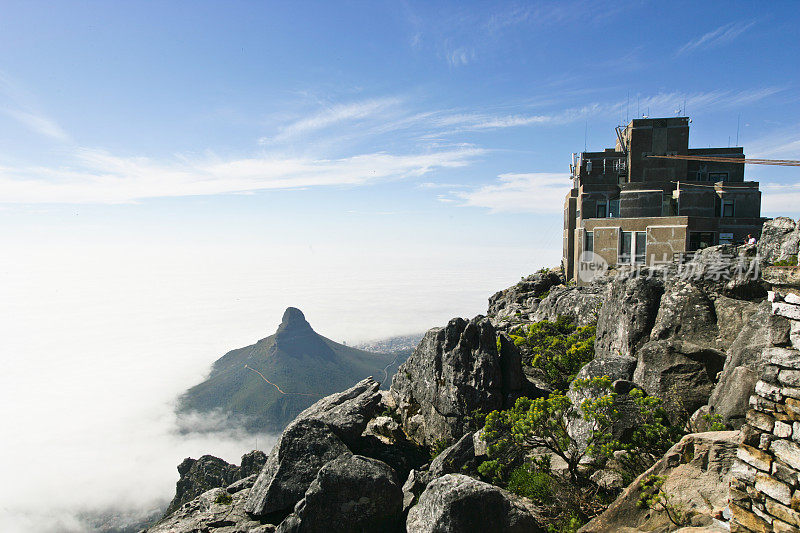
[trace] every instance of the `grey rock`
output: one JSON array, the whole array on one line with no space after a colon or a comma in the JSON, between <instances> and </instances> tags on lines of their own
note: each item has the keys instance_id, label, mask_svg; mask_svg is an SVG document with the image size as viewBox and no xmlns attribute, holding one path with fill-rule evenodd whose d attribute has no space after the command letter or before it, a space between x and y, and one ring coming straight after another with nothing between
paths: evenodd
<instances>
[{"instance_id":1,"label":"grey rock","mask_svg":"<svg viewBox=\"0 0 800 533\"><path fill-rule=\"evenodd\" d=\"M254 474L258 474L261 470L266 462L268 456L262 451L258 450L254 450L242 456L238 473L237 472L238 479L246 478Z\"/></svg>"},{"instance_id":2,"label":"grey rock","mask_svg":"<svg viewBox=\"0 0 800 533\"><path fill-rule=\"evenodd\" d=\"M677 279L667 284L665 292L661 299L654 325L650 335L650 340L658 340L671 338L689 340L696 344L714 344L718 336L717 318L714 304L705 293L697 286L689 282Z\"/></svg>"},{"instance_id":3,"label":"grey rock","mask_svg":"<svg viewBox=\"0 0 800 533\"><path fill-rule=\"evenodd\" d=\"M554 286L564 283L563 275L558 270L548 270L530 275L511 287L496 293L489 298L488 316L496 320L500 320L512 318L518 314L528 315L535 310L541 297Z\"/></svg>"},{"instance_id":4,"label":"grey rock","mask_svg":"<svg viewBox=\"0 0 800 533\"><path fill-rule=\"evenodd\" d=\"M590 480L596 484L603 490L610 492L616 491L624 487L624 483L623 476L617 471L606 469L599 470L590 476Z\"/></svg>"},{"instance_id":5,"label":"grey rock","mask_svg":"<svg viewBox=\"0 0 800 533\"><path fill-rule=\"evenodd\" d=\"M666 340L648 342L637 353L638 362L632 380L639 385L649 394L664 399L664 404L674 421L685 420L700 407L706 404L716 382L716 376L722 369L725 359L725 354L715 349L683 341Z\"/></svg>"},{"instance_id":6,"label":"grey rock","mask_svg":"<svg viewBox=\"0 0 800 533\"><path fill-rule=\"evenodd\" d=\"M657 512L637 505L641 494L641 482L651 475L665 476L663 491L670 495L671 504L696 521L700 516L713 517L727 506L732 467L738 445L739 433L734 431L687 434L649 469L632 482L606 510L580 529L578 533L616 533L622 531L635 531L656 532L671 531L675 530L664 512Z\"/></svg>"},{"instance_id":7,"label":"grey rock","mask_svg":"<svg viewBox=\"0 0 800 533\"><path fill-rule=\"evenodd\" d=\"M247 496L247 491L239 491L231 495L226 492L224 488L216 488L205 492L199 496L185 503L169 516L154 526L146 530L147 533L195 533L212 531L216 533L267 533L275 530L275 526L262 523L250 517L244 510L244 506Z\"/></svg>"},{"instance_id":8,"label":"grey rock","mask_svg":"<svg viewBox=\"0 0 800 533\"><path fill-rule=\"evenodd\" d=\"M361 436L370 420L376 415L381 403L381 396L378 382L368 377L346 391L323 398L302 412L284 431L270 454L251 491L246 507L248 512L260 516L291 509L303 496L308 487L324 464L345 453L351 453L349 446L356 448L363 442Z\"/></svg>"},{"instance_id":9,"label":"grey rock","mask_svg":"<svg viewBox=\"0 0 800 533\"><path fill-rule=\"evenodd\" d=\"M321 468L330 461L350 451L330 426L317 419L310 418L295 421L286 428L270 454L266 463L249 494L245 510L257 516L268 515L275 512L289 510L301 499Z\"/></svg>"},{"instance_id":10,"label":"grey rock","mask_svg":"<svg viewBox=\"0 0 800 533\"><path fill-rule=\"evenodd\" d=\"M627 356L607 356L593 359L582 368L576 376L576 380L607 376L614 382L622 381L627 382L633 378L637 363L635 358ZM579 407L584 400L590 398L596 398L600 392L593 388L576 388L574 382L570 386L567 396L575 408L567 419L567 431L575 440L580 450L585 449L591 434L591 425L581 415ZM614 433L618 436L635 425L635 418L631 417L621 416L614 429ZM618 399L618 407L624 412L628 410L628 403L625 397L621 396Z\"/></svg>"},{"instance_id":11,"label":"grey rock","mask_svg":"<svg viewBox=\"0 0 800 533\"><path fill-rule=\"evenodd\" d=\"M459 439L456 443L442 451L431 463L428 472L429 478L434 479L450 473L461 473L463 468L476 467L476 456L474 444L474 435L471 433L467 433Z\"/></svg>"},{"instance_id":12,"label":"grey rock","mask_svg":"<svg viewBox=\"0 0 800 533\"><path fill-rule=\"evenodd\" d=\"M727 349L727 358L723 369L708 401L712 413L721 415L724 422L737 429L743 424L748 406L748 400L754 389L755 383L767 364L764 354L766 349L775 344L789 344L789 321L782 317L772 315L770 302L757 303L756 312L750 313L749 318L744 324L735 340Z\"/></svg>"},{"instance_id":13,"label":"grey rock","mask_svg":"<svg viewBox=\"0 0 800 533\"><path fill-rule=\"evenodd\" d=\"M255 483L258 474L253 474L249 476L242 479L238 480L226 487L226 491L230 494L234 494L242 490L250 489Z\"/></svg>"},{"instance_id":14,"label":"grey rock","mask_svg":"<svg viewBox=\"0 0 800 533\"><path fill-rule=\"evenodd\" d=\"M780 260L786 260L798 254L798 242L800 242L800 233L794 220L786 217L778 217L764 223L757 247L757 252L765 262L770 263Z\"/></svg>"},{"instance_id":15,"label":"grey rock","mask_svg":"<svg viewBox=\"0 0 800 533\"><path fill-rule=\"evenodd\" d=\"M549 320L554 321L560 316L570 317L578 326L584 326L597 320L599 310L604 297L605 289L603 282L585 286L563 286L553 287L545 298L541 300L531 317L533 321Z\"/></svg>"},{"instance_id":16,"label":"grey rock","mask_svg":"<svg viewBox=\"0 0 800 533\"><path fill-rule=\"evenodd\" d=\"M737 299L754 299L767 297L767 284L756 274L761 272L756 260L746 255L748 247L730 245L726 244L709 247L695 252L694 256L683 268L682 276L690 278L692 282L702 287L708 293L717 293Z\"/></svg>"},{"instance_id":17,"label":"grey rock","mask_svg":"<svg viewBox=\"0 0 800 533\"><path fill-rule=\"evenodd\" d=\"M295 506L294 513L281 523L277 529L278 533L327 533L333 531L344 533L379 531L392 532L401 530L403 494L395 473L388 465L377 460L357 455L343 455L325 465L308 488L303 499Z\"/></svg>"},{"instance_id":18,"label":"grey rock","mask_svg":"<svg viewBox=\"0 0 800 533\"><path fill-rule=\"evenodd\" d=\"M755 302L730 298L720 295L716 295L714 302L714 308L716 316L718 333L717 345L720 349L727 350L731 345L739 336L752 316L759 310L759 304Z\"/></svg>"},{"instance_id":19,"label":"grey rock","mask_svg":"<svg viewBox=\"0 0 800 533\"><path fill-rule=\"evenodd\" d=\"M166 510L164 516L168 516L184 504L192 500L210 489L227 486L238 479L239 468L219 458L209 455L204 455L199 459L187 458L177 467L180 477L176 485L176 493Z\"/></svg>"},{"instance_id":20,"label":"grey rock","mask_svg":"<svg viewBox=\"0 0 800 533\"><path fill-rule=\"evenodd\" d=\"M318 420L330 426L343 442L349 445L354 444L362 434L368 423L377 413L381 404L382 397L379 391L380 383L371 378L367 378L345 391L325 397L303 411L296 417L295 421L310 419Z\"/></svg>"},{"instance_id":21,"label":"grey rock","mask_svg":"<svg viewBox=\"0 0 800 533\"><path fill-rule=\"evenodd\" d=\"M498 533L533 533L545 531L540 522L537 511L530 502L505 491L497 487L460 474L448 474L431 482L419 498L419 502L409 512L406 524L407 533L472 533L476 531L490 531Z\"/></svg>"},{"instance_id":22,"label":"grey rock","mask_svg":"<svg viewBox=\"0 0 800 533\"><path fill-rule=\"evenodd\" d=\"M378 416L369 422L365 431L365 435L373 436L388 444L396 441L402 438L403 434L399 424L395 420L388 416Z\"/></svg>"},{"instance_id":23,"label":"grey rock","mask_svg":"<svg viewBox=\"0 0 800 533\"><path fill-rule=\"evenodd\" d=\"M608 284L603 303L598 316L595 349L598 357L623 355L624 356L633 356L638 348L647 341L655 322L664 288L662 281L656 278L638 277L622 277L614 280Z\"/></svg>"},{"instance_id":24,"label":"grey rock","mask_svg":"<svg viewBox=\"0 0 800 533\"><path fill-rule=\"evenodd\" d=\"M403 513L406 513L412 506L416 504L417 500L425 489L429 481L429 477L426 471L420 470L412 470L409 474L402 488L403 496Z\"/></svg>"},{"instance_id":25,"label":"grey rock","mask_svg":"<svg viewBox=\"0 0 800 533\"><path fill-rule=\"evenodd\" d=\"M509 404L522 392L512 387L522 382L518 354L498 352L496 331L488 319L477 317L470 321L459 318L451 320L446 327L429 330L414 353L396 372L390 390L398 406L405 432L413 439L421 444L430 445L441 438L453 442L469 431L469 416L477 409L489 412Z\"/></svg>"}]
</instances>

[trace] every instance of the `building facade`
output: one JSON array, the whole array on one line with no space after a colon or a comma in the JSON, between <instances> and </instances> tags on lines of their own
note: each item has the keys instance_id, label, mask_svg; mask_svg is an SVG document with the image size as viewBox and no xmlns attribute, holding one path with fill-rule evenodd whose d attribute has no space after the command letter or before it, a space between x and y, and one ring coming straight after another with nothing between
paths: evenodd
<instances>
[{"instance_id":1,"label":"building facade","mask_svg":"<svg viewBox=\"0 0 800 533\"><path fill-rule=\"evenodd\" d=\"M618 127L616 147L599 152L585 152L573 155L571 167L572 188L566 196L564 207L563 267L567 279L573 279L590 251L599 256L609 265L651 265L673 260L676 255L717 244L743 242L749 233L758 239L764 219L760 215L761 199L758 182L744 180L744 163L710 162L650 157L661 155L710 156L745 159L742 147L714 148L689 148L689 117L633 119L626 127Z\"/></svg>"}]
</instances>

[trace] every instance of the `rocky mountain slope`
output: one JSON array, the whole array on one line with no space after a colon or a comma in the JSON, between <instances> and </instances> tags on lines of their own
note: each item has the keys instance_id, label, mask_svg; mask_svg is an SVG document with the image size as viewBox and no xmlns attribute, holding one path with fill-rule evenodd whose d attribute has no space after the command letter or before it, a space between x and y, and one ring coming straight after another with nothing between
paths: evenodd
<instances>
[{"instance_id":1,"label":"rocky mountain slope","mask_svg":"<svg viewBox=\"0 0 800 533\"><path fill-rule=\"evenodd\" d=\"M289 307L286 311L276 333L259 341L253 345L230 351L214 363L207 379L189 390L180 398L178 412L210 412L219 411L240 420L247 429L255 431L279 432L299 413L320 398L349 387L369 375L387 382L401 357L394 353L373 353L339 344L316 333L299 309Z\"/></svg>"},{"instance_id":2,"label":"rocky mountain slope","mask_svg":"<svg viewBox=\"0 0 800 533\"><path fill-rule=\"evenodd\" d=\"M704 250L689 262L636 271L616 271L588 286L567 285L557 271L542 271L491 297L487 316L455 320L429 331L395 376L388 392L371 378L316 402L288 425L252 484L239 482L207 491L185 504L149 532L371 531L446 532L499 531L582 531L738 531L799 530L800 506L790 492L797 486L800 453L791 424L795 402L793 389L800 367L800 308L766 299L776 275L753 275L753 268L797 253L797 226L780 219L767 225L758 248L721 246ZM568 411L550 427L585 456L572 478L556 455L544 448L531 449L521 458L539 472L522 478L526 485L498 479L485 467L493 457L512 462L513 456L497 456L498 441L483 428L480 412L518 409L520 398L541 410L549 397L580 407L600 396L578 384L593 377L610 384L610 405L621 414L608 436L623 441L644 424L653 432L670 428L681 433L657 454L645 451L632 458L623 446L608 456L589 450L595 422ZM541 354L520 336L530 325L565 321L595 327L591 355L561 392L539 365ZM644 422L639 407L651 399L664 407L660 423ZM531 410L518 432L530 431L542 411ZM775 458L765 455L774 441L781 443ZM732 506L731 482L741 487ZM646 433L662 440L673 434ZM776 346L784 356L776 367ZM756 251L770 258L757 263Z\"/></svg>"}]
</instances>

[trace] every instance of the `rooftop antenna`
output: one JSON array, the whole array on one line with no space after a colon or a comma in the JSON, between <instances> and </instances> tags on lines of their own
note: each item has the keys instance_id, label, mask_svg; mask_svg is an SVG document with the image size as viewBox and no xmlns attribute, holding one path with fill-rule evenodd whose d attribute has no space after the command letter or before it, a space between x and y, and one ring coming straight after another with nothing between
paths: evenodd
<instances>
[{"instance_id":1,"label":"rooftop antenna","mask_svg":"<svg viewBox=\"0 0 800 533\"><path fill-rule=\"evenodd\" d=\"M640 107L639 96L637 93L637 117L641 116L640 115Z\"/></svg>"},{"instance_id":2,"label":"rooftop antenna","mask_svg":"<svg viewBox=\"0 0 800 533\"><path fill-rule=\"evenodd\" d=\"M588 151L587 150L588 144L588 119L585 123L585 143L584 152Z\"/></svg>"},{"instance_id":3,"label":"rooftop antenna","mask_svg":"<svg viewBox=\"0 0 800 533\"><path fill-rule=\"evenodd\" d=\"M686 98L684 98L683 109L683 116L689 116L686 113Z\"/></svg>"},{"instance_id":4,"label":"rooftop antenna","mask_svg":"<svg viewBox=\"0 0 800 533\"><path fill-rule=\"evenodd\" d=\"M737 126L736 141L736 145L737 147L740 146L739 143L740 121L741 113L739 113L737 117Z\"/></svg>"},{"instance_id":5,"label":"rooftop antenna","mask_svg":"<svg viewBox=\"0 0 800 533\"><path fill-rule=\"evenodd\" d=\"M630 94L628 90L627 97L626 116L626 124L627 124L629 116L630 98Z\"/></svg>"}]
</instances>

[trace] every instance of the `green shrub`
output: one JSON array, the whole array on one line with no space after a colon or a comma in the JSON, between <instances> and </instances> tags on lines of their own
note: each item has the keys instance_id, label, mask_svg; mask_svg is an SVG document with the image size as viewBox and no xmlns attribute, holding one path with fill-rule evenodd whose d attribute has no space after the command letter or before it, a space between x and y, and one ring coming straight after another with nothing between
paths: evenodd
<instances>
[{"instance_id":1,"label":"green shrub","mask_svg":"<svg viewBox=\"0 0 800 533\"><path fill-rule=\"evenodd\" d=\"M594 323L579 328L568 317L560 316L554 321L545 320L531 324L526 328L520 328L510 335L516 346L527 346L532 354L531 365L544 371L551 385L560 390L565 390L583 366L594 358L594 347L596 327Z\"/></svg>"},{"instance_id":2,"label":"green shrub","mask_svg":"<svg viewBox=\"0 0 800 533\"><path fill-rule=\"evenodd\" d=\"M233 498L229 493L223 491L218 493L213 503L224 505L231 505Z\"/></svg>"},{"instance_id":3,"label":"green shrub","mask_svg":"<svg viewBox=\"0 0 800 533\"><path fill-rule=\"evenodd\" d=\"M798 257L796 256L791 256L789 259L776 261L772 264L775 266L798 266Z\"/></svg>"},{"instance_id":4,"label":"green shrub","mask_svg":"<svg viewBox=\"0 0 800 533\"><path fill-rule=\"evenodd\" d=\"M435 440L431 448L431 452L430 454L432 459L436 457L440 454L451 445L448 440L443 438L439 439Z\"/></svg>"},{"instance_id":5,"label":"green shrub","mask_svg":"<svg viewBox=\"0 0 800 533\"><path fill-rule=\"evenodd\" d=\"M512 471L509 477L507 488L510 492L529 498L545 505L552 500L552 479L549 474L536 470L529 465L521 465Z\"/></svg>"}]
</instances>

